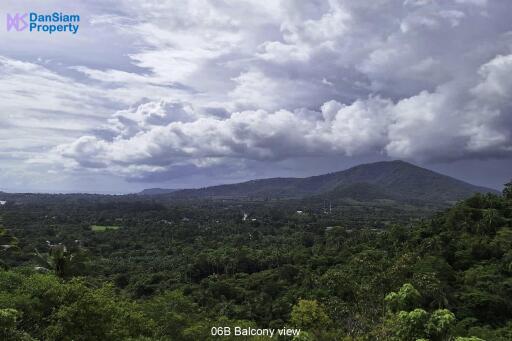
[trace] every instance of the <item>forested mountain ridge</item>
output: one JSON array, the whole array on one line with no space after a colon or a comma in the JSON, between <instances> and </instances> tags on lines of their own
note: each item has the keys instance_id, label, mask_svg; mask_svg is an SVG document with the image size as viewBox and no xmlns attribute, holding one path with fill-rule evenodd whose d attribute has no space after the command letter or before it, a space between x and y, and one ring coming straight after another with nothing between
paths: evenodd
<instances>
[{"instance_id":1,"label":"forested mountain ridge","mask_svg":"<svg viewBox=\"0 0 512 341\"><path fill-rule=\"evenodd\" d=\"M442 203L464 199L476 193L497 193L497 191L487 188L476 186L414 165L406 162L397 160L364 164L342 171L304 178L275 178L255 180L241 183L215 186L198 189L186 189L166 193L160 188L157 194L166 194L168 198L262 198L266 199L301 198L315 196L334 198L356 198L361 201L369 201L379 199L389 199L399 201L410 201Z\"/></svg>"},{"instance_id":2,"label":"forested mountain ridge","mask_svg":"<svg viewBox=\"0 0 512 341\"><path fill-rule=\"evenodd\" d=\"M145 189L139 193L137 194L144 195L152 195L167 194L175 192L179 190L180 189L174 189L156 188L147 188L149 189Z\"/></svg>"}]
</instances>

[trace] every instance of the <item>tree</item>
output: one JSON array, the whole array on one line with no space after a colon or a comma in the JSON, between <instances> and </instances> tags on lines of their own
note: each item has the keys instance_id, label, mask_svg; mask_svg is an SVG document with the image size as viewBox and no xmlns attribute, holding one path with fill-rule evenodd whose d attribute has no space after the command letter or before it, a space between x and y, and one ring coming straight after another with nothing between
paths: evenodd
<instances>
[{"instance_id":1,"label":"tree","mask_svg":"<svg viewBox=\"0 0 512 341\"><path fill-rule=\"evenodd\" d=\"M68 278L74 275L83 274L88 266L89 260L86 250L77 241L78 247L72 250L68 249L64 244L51 244L48 240L47 242L49 249L47 254L42 254L36 249L35 251L36 261L41 265L35 269L42 271L53 271L59 278Z\"/></svg>"},{"instance_id":2,"label":"tree","mask_svg":"<svg viewBox=\"0 0 512 341\"><path fill-rule=\"evenodd\" d=\"M27 334L17 329L17 323L20 318L22 314L18 310L10 308L0 309L0 337L2 340L21 341L36 341Z\"/></svg>"},{"instance_id":3,"label":"tree","mask_svg":"<svg viewBox=\"0 0 512 341\"><path fill-rule=\"evenodd\" d=\"M388 304L389 313L385 325L384 332L387 337L398 341L419 340L441 341L452 340L454 336L454 329L456 318L454 314L448 309L437 309L432 312L429 312L420 307L412 308L414 305L419 303L421 295L411 284L407 283L401 287L398 293L394 292L387 295L385 299ZM479 341L480 339L474 337L462 338L459 337L455 340L466 341Z\"/></svg>"},{"instance_id":4,"label":"tree","mask_svg":"<svg viewBox=\"0 0 512 341\"><path fill-rule=\"evenodd\" d=\"M503 192L503 196L508 199L512 199L512 179L510 182L506 183Z\"/></svg>"},{"instance_id":5,"label":"tree","mask_svg":"<svg viewBox=\"0 0 512 341\"><path fill-rule=\"evenodd\" d=\"M76 278L69 281L64 281L58 278L53 274L39 274L29 273L26 268L25 271L0 271L0 306L5 308L0 309L0 340L19 341L32 339L16 337L27 335L39 340L73 340L77 341L96 340L114 341L123 340L141 336L153 336L155 328L154 323L142 313L140 306L137 302L130 301L117 294L111 285L104 285L98 288L93 288L83 279Z\"/></svg>"},{"instance_id":6,"label":"tree","mask_svg":"<svg viewBox=\"0 0 512 341\"><path fill-rule=\"evenodd\" d=\"M393 320L394 331L396 336L398 340L414 340L427 337L426 326L429 320L429 314L425 310L418 308L411 311L401 311L396 314Z\"/></svg>"},{"instance_id":7,"label":"tree","mask_svg":"<svg viewBox=\"0 0 512 341\"><path fill-rule=\"evenodd\" d=\"M63 305L55 307L50 320L51 324L45 331L45 339L52 340L74 340L78 341L95 340L103 340L108 341L125 340L137 336L151 336L154 329L153 323L145 317L136 304L125 300L116 295L112 286L106 285L98 289L89 289L82 280L74 279L65 283L62 292Z\"/></svg>"},{"instance_id":8,"label":"tree","mask_svg":"<svg viewBox=\"0 0 512 341\"><path fill-rule=\"evenodd\" d=\"M395 312L406 310L410 310L419 304L421 297L420 293L415 289L413 285L409 283L405 283L398 292L392 292L385 296L385 300L391 310Z\"/></svg>"},{"instance_id":9,"label":"tree","mask_svg":"<svg viewBox=\"0 0 512 341\"><path fill-rule=\"evenodd\" d=\"M19 251L18 243L17 239L10 234L4 227L0 225L0 268L7 269L8 267L7 263L7 259L6 259L8 255L13 253ZM0 221L1 223L1 218Z\"/></svg>"},{"instance_id":10,"label":"tree","mask_svg":"<svg viewBox=\"0 0 512 341\"><path fill-rule=\"evenodd\" d=\"M310 332L319 338L322 333L332 324L331 320L322 307L316 300L300 300L297 304L292 307L291 316L291 323L296 327Z\"/></svg>"}]
</instances>

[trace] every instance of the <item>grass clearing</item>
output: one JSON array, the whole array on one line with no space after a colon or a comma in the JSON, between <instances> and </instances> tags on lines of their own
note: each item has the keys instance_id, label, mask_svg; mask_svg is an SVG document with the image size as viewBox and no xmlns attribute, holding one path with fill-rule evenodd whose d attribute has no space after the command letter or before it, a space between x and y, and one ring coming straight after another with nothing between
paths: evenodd
<instances>
[{"instance_id":1,"label":"grass clearing","mask_svg":"<svg viewBox=\"0 0 512 341\"><path fill-rule=\"evenodd\" d=\"M116 230L122 227L118 226L113 226L95 225L91 225L91 230L95 232L103 232L109 230Z\"/></svg>"}]
</instances>

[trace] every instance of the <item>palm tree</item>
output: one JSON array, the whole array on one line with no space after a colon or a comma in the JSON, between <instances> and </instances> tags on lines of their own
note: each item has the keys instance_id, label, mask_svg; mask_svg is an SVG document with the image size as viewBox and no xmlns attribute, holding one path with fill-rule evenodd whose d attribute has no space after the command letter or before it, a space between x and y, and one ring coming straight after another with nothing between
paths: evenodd
<instances>
[{"instance_id":1,"label":"palm tree","mask_svg":"<svg viewBox=\"0 0 512 341\"><path fill-rule=\"evenodd\" d=\"M53 271L59 278L67 278L85 271L89 259L85 250L81 245L81 241L77 240L75 242L79 246L74 250L69 250L66 246L61 243L57 244L51 244L51 242L47 240L48 250L47 254L41 254L36 248L35 251L36 260L40 266L36 267L36 270L43 272Z\"/></svg>"}]
</instances>

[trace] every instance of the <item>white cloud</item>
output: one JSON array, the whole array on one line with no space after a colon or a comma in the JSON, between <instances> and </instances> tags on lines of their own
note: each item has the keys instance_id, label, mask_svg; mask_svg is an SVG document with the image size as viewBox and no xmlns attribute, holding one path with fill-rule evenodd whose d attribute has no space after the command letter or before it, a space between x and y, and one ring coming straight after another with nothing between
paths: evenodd
<instances>
[{"instance_id":1,"label":"white cloud","mask_svg":"<svg viewBox=\"0 0 512 341\"><path fill-rule=\"evenodd\" d=\"M499 55L480 67L479 72L480 76L484 79L472 91L481 98L481 100L487 101L491 103L496 103L505 104L512 99L512 54L508 55Z\"/></svg>"},{"instance_id":2,"label":"white cloud","mask_svg":"<svg viewBox=\"0 0 512 341\"><path fill-rule=\"evenodd\" d=\"M108 168L115 172L119 171L123 166L138 165L143 168L133 168L137 176L139 171L163 171L175 166L191 163L199 167L209 166L212 161L224 158L236 158L252 160L272 160L309 155L343 153L349 155L355 153L366 153L370 150L380 148L385 141L387 115L381 115L383 107L390 105L390 101L382 100L378 98L372 98L347 106L332 101L324 105L321 112L280 110L273 112L263 110L235 112L223 119L201 116L191 111L191 105L179 104L145 103L131 112L124 111L117 114L110 128L118 134L110 141L93 136L84 136L71 143L57 147L53 153L75 160L77 166L96 168ZM178 106L182 118L176 121L175 110ZM155 117L159 118L148 125L148 119ZM167 111L161 111L165 107Z\"/></svg>"},{"instance_id":3,"label":"white cloud","mask_svg":"<svg viewBox=\"0 0 512 341\"><path fill-rule=\"evenodd\" d=\"M382 153L391 157L418 160L442 160L484 156L490 153L511 155L512 149L510 126L503 126L503 120L510 122L509 108L494 101L490 107L488 101L490 94L508 95L509 78L495 78L495 72L507 67L510 56L499 56L482 66L475 80L476 86L469 81L445 83L432 92L424 91L396 102L378 97L356 100L348 106L332 100L324 103L319 112L305 109L268 111L264 110L250 110L235 112L224 118L214 118L199 114L199 109L190 104L145 103L132 111L124 111L115 115L115 119L111 120L111 130L117 133L111 141L90 136L84 137L68 145L60 146L57 152L78 162L81 166L107 168L116 173L124 165L138 165L144 168L134 169L134 176L140 176L141 171L163 172L177 166L189 163L199 167L209 166L213 160L229 158L247 160L280 160L303 156L358 155ZM482 101L482 93L487 100Z\"/></svg>"},{"instance_id":4,"label":"white cloud","mask_svg":"<svg viewBox=\"0 0 512 341\"><path fill-rule=\"evenodd\" d=\"M484 7L487 5L487 0L455 0L456 3L461 4L469 4L477 6Z\"/></svg>"},{"instance_id":5,"label":"white cloud","mask_svg":"<svg viewBox=\"0 0 512 341\"><path fill-rule=\"evenodd\" d=\"M16 145L19 149L49 146L58 142L63 143L86 129L92 129L108 117L111 111L109 100L98 90L76 82L72 79L53 72L43 65L15 60L0 56L0 99L2 111L2 124L0 128L0 136L5 137L5 141L0 148L0 150ZM41 135L46 135L46 139L40 139ZM49 134L50 131L61 133Z\"/></svg>"}]
</instances>

